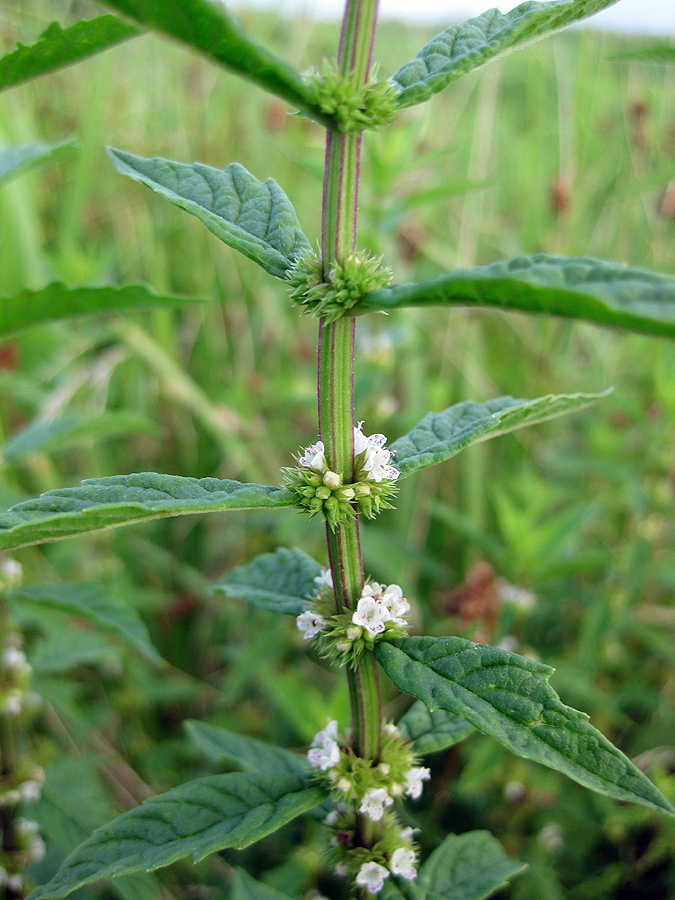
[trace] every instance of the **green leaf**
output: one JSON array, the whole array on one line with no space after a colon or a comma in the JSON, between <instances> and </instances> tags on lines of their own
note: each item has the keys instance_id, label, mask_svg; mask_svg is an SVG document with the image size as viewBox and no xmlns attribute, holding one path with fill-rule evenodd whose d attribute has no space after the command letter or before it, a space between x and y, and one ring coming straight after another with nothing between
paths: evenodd
<instances>
[{"instance_id":1,"label":"green leaf","mask_svg":"<svg viewBox=\"0 0 675 900\"><path fill-rule=\"evenodd\" d=\"M57 584L33 585L14 589L6 594L11 603L27 603L59 611L91 623L99 629L114 635L130 645L153 662L162 663L162 659L152 644L146 626L136 611L124 603L110 591L100 586L81 583L61 583Z\"/></svg>"},{"instance_id":2,"label":"green leaf","mask_svg":"<svg viewBox=\"0 0 675 900\"><path fill-rule=\"evenodd\" d=\"M291 900L288 896L260 882L255 880L242 869L235 868L232 883L232 900Z\"/></svg>"},{"instance_id":3,"label":"green leaf","mask_svg":"<svg viewBox=\"0 0 675 900\"><path fill-rule=\"evenodd\" d=\"M498 841L486 831L473 831L458 835L450 835L433 851L420 870L417 884L425 900L483 900L507 884L509 880L527 868L525 864L507 857Z\"/></svg>"},{"instance_id":4,"label":"green leaf","mask_svg":"<svg viewBox=\"0 0 675 900\"><path fill-rule=\"evenodd\" d=\"M107 5L141 25L159 32L196 50L218 64L255 83L264 89L282 98L299 110L327 126L331 126L331 119L322 113L312 88L294 67L265 47L248 38L239 24L230 14L221 0L103 0Z\"/></svg>"},{"instance_id":5,"label":"green leaf","mask_svg":"<svg viewBox=\"0 0 675 900\"><path fill-rule=\"evenodd\" d=\"M218 727L197 721L186 721L185 726L189 736L198 749L212 761L218 763L225 761L232 763L245 771L273 774L309 775L309 765L305 757L282 748L276 747L259 740Z\"/></svg>"},{"instance_id":6,"label":"green leaf","mask_svg":"<svg viewBox=\"0 0 675 900\"><path fill-rule=\"evenodd\" d=\"M438 709L431 711L420 701L415 701L397 724L398 729L406 740L413 742L415 752L422 755L438 753L460 742L474 732L474 727L463 719L445 710Z\"/></svg>"},{"instance_id":7,"label":"green leaf","mask_svg":"<svg viewBox=\"0 0 675 900\"><path fill-rule=\"evenodd\" d=\"M526 2L503 15L496 9L491 9L477 17L448 28L432 39L413 60L403 66L391 79L402 89L397 102L401 108L424 102L461 76L534 41L592 15L601 10L614 4L618 0L556 0L556 2Z\"/></svg>"},{"instance_id":8,"label":"green leaf","mask_svg":"<svg viewBox=\"0 0 675 900\"><path fill-rule=\"evenodd\" d=\"M159 295L142 285L69 288L59 283L53 283L36 291L25 290L11 297L0 298L0 341L26 329L64 319L88 314L110 312L117 313L139 308L153 308L163 306L176 307L191 303L204 302L201 298L190 298L173 295Z\"/></svg>"},{"instance_id":9,"label":"green leaf","mask_svg":"<svg viewBox=\"0 0 675 900\"><path fill-rule=\"evenodd\" d=\"M18 44L16 49L0 59L0 91L79 61L139 34L137 29L123 22L113 15L103 15L93 19L80 21L65 29L55 22L48 27L34 44L28 45Z\"/></svg>"},{"instance_id":10,"label":"green leaf","mask_svg":"<svg viewBox=\"0 0 675 900\"><path fill-rule=\"evenodd\" d=\"M144 158L108 147L108 154L117 171L145 185L168 199L177 206L194 215L219 239L260 265L269 273L283 279L297 258L309 252L311 248L300 226L294 208L278 184L271 179L261 183L241 165L234 162L222 170L196 163L189 165L158 158Z\"/></svg>"},{"instance_id":11,"label":"green leaf","mask_svg":"<svg viewBox=\"0 0 675 900\"><path fill-rule=\"evenodd\" d=\"M646 46L623 51L614 58L631 59L648 62L657 63L675 63L675 45L664 42L654 42Z\"/></svg>"},{"instance_id":12,"label":"green leaf","mask_svg":"<svg viewBox=\"0 0 675 900\"><path fill-rule=\"evenodd\" d=\"M288 492L275 487L211 478L200 479L152 473L141 473L88 480L78 486L50 491L33 500L25 501L0 514L0 550L52 541L147 520L194 513L259 508L281 508L293 505L293 498Z\"/></svg>"},{"instance_id":13,"label":"green leaf","mask_svg":"<svg viewBox=\"0 0 675 900\"><path fill-rule=\"evenodd\" d=\"M427 282L402 284L367 294L360 309L390 310L410 306L453 305L471 307L489 307L579 319L656 336L675 337L675 277L592 258L561 258L541 253L467 270L459 270Z\"/></svg>"},{"instance_id":14,"label":"green leaf","mask_svg":"<svg viewBox=\"0 0 675 900\"><path fill-rule=\"evenodd\" d=\"M396 453L395 464L404 478L417 471L451 459L464 449L476 443L583 408L606 396L608 392L594 394L550 395L534 400L521 400L506 396L481 403L466 400L439 413L429 413L407 434L393 442L390 449Z\"/></svg>"},{"instance_id":15,"label":"green leaf","mask_svg":"<svg viewBox=\"0 0 675 900\"><path fill-rule=\"evenodd\" d=\"M228 597L244 599L263 608L274 612L296 616L300 615L308 606L308 597L317 589L314 580L321 573L322 567L303 551L297 548L290 549L280 548L274 552L261 555L248 564L233 570L211 587L212 592L224 594Z\"/></svg>"},{"instance_id":16,"label":"green leaf","mask_svg":"<svg viewBox=\"0 0 675 900\"><path fill-rule=\"evenodd\" d=\"M0 458L7 463L13 463L33 453L47 453L88 440L95 439L97 443L107 438L141 433L148 434L158 434L157 426L149 419L127 411L106 411L100 415L85 419L75 415L67 415L52 422L34 422L19 433L12 435L0 449Z\"/></svg>"},{"instance_id":17,"label":"green leaf","mask_svg":"<svg viewBox=\"0 0 675 900\"><path fill-rule=\"evenodd\" d=\"M31 900L58 900L80 887L102 878L154 870L188 856L196 863L213 852L227 848L242 849L270 834L298 816L315 808L325 799L325 792L317 787L307 788L302 778L290 775L276 776L236 773L204 777L187 783L149 800L97 830L67 858L51 881L30 894Z\"/></svg>"},{"instance_id":18,"label":"green leaf","mask_svg":"<svg viewBox=\"0 0 675 900\"><path fill-rule=\"evenodd\" d=\"M32 169L47 163L60 160L73 154L77 146L75 140L65 140L55 144L36 143L15 147L6 147L0 150L0 185Z\"/></svg>"},{"instance_id":19,"label":"green leaf","mask_svg":"<svg viewBox=\"0 0 675 900\"><path fill-rule=\"evenodd\" d=\"M586 787L616 799L631 801L674 816L675 810L641 771L590 724L586 715L562 704L548 680L553 671L549 666L500 649L458 638L412 637L376 644L375 656L396 686L420 700L430 709L444 709L467 720L478 730L494 738L517 755L535 761L562 772Z\"/></svg>"}]
</instances>

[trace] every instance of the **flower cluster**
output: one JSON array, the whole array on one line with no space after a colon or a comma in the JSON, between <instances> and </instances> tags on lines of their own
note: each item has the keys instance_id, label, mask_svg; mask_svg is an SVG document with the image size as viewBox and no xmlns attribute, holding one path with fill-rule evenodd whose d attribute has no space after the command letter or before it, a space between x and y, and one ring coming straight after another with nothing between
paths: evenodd
<instances>
[{"instance_id":1,"label":"flower cluster","mask_svg":"<svg viewBox=\"0 0 675 900\"><path fill-rule=\"evenodd\" d=\"M294 494L298 506L308 511L310 518L319 514L334 530L337 525L344 524L354 517L357 512L368 518L373 518L383 509L392 508L391 500L396 493L399 470L390 464L393 452L385 448L386 438L383 434L364 435L361 421L353 431L354 453L354 474L352 483L344 484L341 475L331 470L327 461L323 442L319 441L306 447L297 457L297 467L284 469L284 487Z\"/></svg>"},{"instance_id":2,"label":"flower cluster","mask_svg":"<svg viewBox=\"0 0 675 900\"><path fill-rule=\"evenodd\" d=\"M315 93L316 101L324 114L334 117L338 131L352 133L368 129L374 130L390 121L396 113L397 107L396 100L399 90L392 81L377 81L377 67L373 66L370 77L365 85L359 83L358 77L354 74L344 75L333 61L324 61L320 72L310 72L305 77Z\"/></svg>"},{"instance_id":3,"label":"flower cluster","mask_svg":"<svg viewBox=\"0 0 675 900\"><path fill-rule=\"evenodd\" d=\"M290 287L290 297L293 303L301 308L303 313L311 313L330 322L337 320L358 305L364 296L372 291L387 287L391 283L393 276L391 270L382 266L382 258L368 255L362 252L354 252L342 261L334 260L326 273L318 253L311 252L296 260L286 277Z\"/></svg>"},{"instance_id":4,"label":"flower cluster","mask_svg":"<svg viewBox=\"0 0 675 900\"><path fill-rule=\"evenodd\" d=\"M390 874L408 881L416 877L416 851L411 828L402 828L391 809L396 797L406 796L416 799L421 795L423 784L430 776L429 769L419 766L410 744L404 740L394 725L387 724L382 731L380 755L376 761L356 756L348 741L340 740L337 721L329 720L325 728L317 734L308 753L308 760L318 775L330 789L337 806L325 821L336 830L331 843L331 860L337 874L354 877L356 885L367 888L371 893L379 893ZM357 834L357 813L378 824L378 839L371 847L361 847Z\"/></svg>"},{"instance_id":5,"label":"flower cluster","mask_svg":"<svg viewBox=\"0 0 675 900\"><path fill-rule=\"evenodd\" d=\"M317 590L308 609L296 618L297 626L307 640L318 638L319 653L337 666L353 663L366 650L371 650L377 641L384 638L389 639L404 636L408 628L407 616L410 611L410 602L403 597L401 588L394 584L385 586L376 582L366 582L355 609L336 614L332 580L329 569L315 579Z\"/></svg>"}]
</instances>

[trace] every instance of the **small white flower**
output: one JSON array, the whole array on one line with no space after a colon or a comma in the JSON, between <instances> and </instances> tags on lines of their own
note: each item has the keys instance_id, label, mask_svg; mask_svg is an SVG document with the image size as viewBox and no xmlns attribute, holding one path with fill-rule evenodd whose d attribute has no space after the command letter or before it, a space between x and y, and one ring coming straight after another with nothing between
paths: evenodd
<instances>
[{"instance_id":1,"label":"small white flower","mask_svg":"<svg viewBox=\"0 0 675 900\"><path fill-rule=\"evenodd\" d=\"M531 592L502 580L497 581L497 587L501 603L512 606L522 611L527 612L531 611L536 606L537 600L536 596Z\"/></svg>"},{"instance_id":2,"label":"small white flower","mask_svg":"<svg viewBox=\"0 0 675 900\"><path fill-rule=\"evenodd\" d=\"M22 891L23 885L23 877L18 874L12 876L8 879L6 884L8 891L18 894Z\"/></svg>"},{"instance_id":3,"label":"small white flower","mask_svg":"<svg viewBox=\"0 0 675 900\"><path fill-rule=\"evenodd\" d=\"M6 647L2 654L2 665L7 669L11 670L24 669L27 664L25 654L21 650L14 647Z\"/></svg>"},{"instance_id":4,"label":"small white flower","mask_svg":"<svg viewBox=\"0 0 675 900\"><path fill-rule=\"evenodd\" d=\"M500 649L512 653L517 653L520 648L520 641L515 635L505 635L502 639L496 646Z\"/></svg>"},{"instance_id":5,"label":"small white flower","mask_svg":"<svg viewBox=\"0 0 675 900\"><path fill-rule=\"evenodd\" d=\"M7 715L13 716L17 716L21 713L22 707L23 692L17 689L11 689L5 693L4 697L0 698L0 711Z\"/></svg>"},{"instance_id":6,"label":"small white flower","mask_svg":"<svg viewBox=\"0 0 675 900\"><path fill-rule=\"evenodd\" d=\"M17 830L23 835L37 835L39 828L38 823L32 820L21 817L18 817L15 822Z\"/></svg>"},{"instance_id":7,"label":"small white flower","mask_svg":"<svg viewBox=\"0 0 675 900\"><path fill-rule=\"evenodd\" d=\"M538 839L545 849L551 853L559 852L564 846L564 840L561 827L558 823L550 823L542 828L539 832Z\"/></svg>"},{"instance_id":8,"label":"small white flower","mask_svg":"<svg viewBox=\"0 0 675 900\"><path fill-rule=\"evenodd\" d=\"M374 434L368 437L364 435L362 429L363 423L361 422L354 429L354 456L357 457L365 452L363 467L368 479L377 482L385 480L395 481L399 476L399 470L389 465L393 453L385 448L386 436L382 434Z\"/></svg>"},{"instance_id":9,"label":"small white flower","mask_svg":"<svg viewBox=\"0 0 675 900\"><path fill-rule=\"evenodd\" d=\"M409 827L406 827L401 830L400 835L401 840L409 841L414 839L415 834L419 833L421 829Z\"/></svg>"},{"instance_id":10,"label":"small white flower","mask_svg":"<svg viewBox=\"0 0 675 900\"><path fill-rule=\"evenodd\" d=\"M406 789L405 794L415 800L421 796L423 789L423 782L430 779L430 769L423 767L413 767L405 774Z\"/></svg>"},{"instance_id":11,"label":"small white flower","mask_svg":"<svg viewBox=\"0 0 675 900\"><path fill-rule=\"evenodd\" d=\"M31 862L40 862L44 858L46 850L46 845L42 837L36 836L31 841L29 852Z\"/></svg>"},{"instance_id":12,"label":"small white flower","mask_svg":"<svg viewBox=\"0 0 675 900\"><path fill-rule=\"evenodd\" d=\"M383 607L386 611L387 617L386 621L392 621L397 624L407 625L407 620L405 617L410 611L410 604L402 595L402 589L397 585L392 585L387 586L382 596L381 601Z\"/></svg>"},{"instance_id":13,"label":"small white flower","mask_svg":"<svg viewBox=\"0 0 675 900\"><path fill-rule=\"evenodd\" d=\"M349 870L347 866L343 863L339 863L335 865L334 873L338 876L345 877L349 874Z\"/></svg>"},{"instance_id":14,"label":"small white flower","mask_svg":"<svg viewBox=\"0 0 675 900\"><path fill-rule=\"evenodd\" d=\"M299 464L304 468L310 469L320 474L326 472L328 467L325 457L325 449L322 441L317 441L317 443L306 447L303 454L299 459Z\"/></svg>"},{"instance_id":15,"label":"small white flower","mask_svg":"<svg viewBox=\"0 0 675 900\"><path fill-rule=\"evenodd\" d=\"M340 475L334 472L329 470L324 474L323 478L324 484L331 488L336 488L340 486L342 480Z\"/></svg>"},{"instance_id":16,"label":"small white flower","mask_svg":"<svg viewBox=\"0 0 675 900\"><path fill-rule=\"evenodd\" d=\"M19 787L21 797L24 802L35 802L39 800L41 796L41 785L36 781L30 780L22 783Z\"/></svg>"},{"instance_id":17,"label":"small white flower","mask_svg":"<svg viewBox=\"0 0 675 900\"><path fill-rule=\"evenodd\" d=\"M339 763L340 759L340 750L337 740L337 720L329 720L325 729L317 733L313 741L312 746L308 753L308 759L311 765L323 771L327 771Z\"/></svg>"},{"instance_id":18,"label":"small white flower","mask_svg":"<svg viewBox=\"0 0 675 900\"><path fill-rule=\"evenodd\" d=\"M0 583L7 587L12 587L17 585L21 582L23 575L23 570L21 564L11 558L0 559Z\"/></svg>"},{"instance_id":19,"label":"small white flower","mask_svg":"<svg viewBox=\"0 0 675 900\"><path fill-rule=\"evenodd\" d=\"M383 731L388 734L397 737L401 735L397 727L392 723L385 723L383 727Z\"/></svg>"},{"instance_id":20,"label":"small white flower","mask_svg":"<svg viewBox=\"0 0 675 900\"><path fill-rule=\"evenodd\" d=\"M330 568L324 568L320 575L315 577L314 582L318 589L328 588L333 589L333 580Z\"/></svg>"},{"instance_id":21,"label":"small white flower","mask_svg":"<svg viewBox=\"0 0 675 900\"><path fill-rule=\"evenodd\" d=\"M383 614L383 609L381 603L371 597L365 596L358 601L357 608L352 617L353 624L361 626L367 630L370 634L375 635L382 633L385 629Z\"/></svg>"},{"instance_id":22,"label":"small white flower","mask_svg":"<svg viewBox=\"0 0 675 900\"><path fill-rule=\"evenodd\" d=\"M346 777L342 777L338 780L337 785L338 789L345 793L349 792L352 786L351 781Z\"/></svg>"},{"instance_id":23,"label":"small white flower","mask_svg":"<svg viewBox=\"0 0 675 900\"><path fill-rule=\"evenodd\" d=\"M371 861L362 865L356 877L356 884L367 889L370 893L375 894L379 893L382 889L384 885L384 880L389 877L389 871L378 863Z\"/></svg>"},{"instance_id":24,"label":"small white flower","mask_svg":"<svg viewBox=\"0 0 675 900\"><path fill-rule=\"evenodd\" d=\"M296 621L297 627L300 631L304 632L304 640L308 640L312 639L321 632L325 625L325 621L322 616L309 611L305 611L297 617Z\"/></svg>"},{"instance_id":25,"label":"small white flower","mask_svg":"<svg viewBox=\"0 0 675 900\"><path fill-rule=\"evenodd\" d=\"M373 788L368 790L364 796L359 810L362 814L366 815L373 821L381 821L385 807L390 807L393 803L393 799L384 788Z\"/></svg>"},{"instance_id":26,"label":"small white flower","mask_svg":"<svg viewBox=\"0 0 675 900\"><path fill-rule=\"evenodd\" d=\"M393 874L409 881L415 879L417 874L415 866L415 854L413 850L403 847L399 847L392 855L390 863L390 869Z\"/></svg>"}]
</instances>

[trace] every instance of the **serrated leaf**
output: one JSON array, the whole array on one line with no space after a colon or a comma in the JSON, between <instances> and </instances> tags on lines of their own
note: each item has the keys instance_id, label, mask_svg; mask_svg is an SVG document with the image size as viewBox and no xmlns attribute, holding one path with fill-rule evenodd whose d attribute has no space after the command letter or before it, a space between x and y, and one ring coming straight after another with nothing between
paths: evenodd
<instances>
[{"instance_id":1,"label":"serrated leaf","mask_svg":"<svg viewBox=\"0 0 675 900\"><path fill-rule=\"evenodd\" d=\"M91 19L80 21L65 29L56 22L50 24L34 44L28 45L18 44L16 49L0 59L0 91L79 61L139 34L138 30L110 14Z\"/></svg>"},{"instance_id":2,"label":"serrated leaf","mask_svg":"<svg viewBox=\"0 0 675 900\"><path fill-rule=\"evenodd\" d=\"M107 438L136 434L158 434L157 426L150 420L133 412L121 411L108 411L96 416L86 419L70 414L52 422L34 422L22 431L12 435L0 449L0 457L7 463L13 463L33 453L47 453L94 438L98 442Z\"/></svg>"},{"instance_id":3,"label":"serrated leaf","mask_svg":"<svg viewBox=\"0 0 675 900\"><path fill-rule=\"evenodd\" d=\"M321 111L311 87L294 67L266 47L248 38L240 25L230 14L221 0L104 0L107 6L121 13L140 25L154 30L196 50L214 62L257 84L264 89L282 98L304 113L329 127L332 121Z\"/></svg>"},{"instance_id":4,"label":"serrated leaf","mask_svg":"<svg viewBox=\"0 0 675 900\"><path fill-rule=\"evenodd\" d=\"M154 308L162 306L177 307L196 302L204 302L202 298L191 298L174 295L158 295L143 285L90 287L71 288L59 283L53 283L35 291L25 290L11 297L0 298L0 341L29 328L68 318L96 313L119 313L134 309Z\"/></svg>"},{"instance_id":5,"label":"serrated leaf","mask_svg":"<svg viewBox=\"0 0 675 900\"><path fill-rule=\"evenodd\" d=\"M254 879L242 869L235 868L232 883L232 900L291 900L288 896Z\"/></svg>"},{"instance_id":6,"label":"serrated leaf","mask_svg":"<svg viewBox=\"0 0 675 900\"><path fill-rule=\"evenodd\" d=\"M413 742L414 751L419 754L426 755L440 752L460 742L474 732L474 727L463 719L445 710L438 709L431 712L421 701L416 700L396 725L405 739Z\"/></svg>"},{"instance_id":7,"label":"serrated leaf","mask_svg":"<svg viewBox=\"0 0 675 900\"><path fill-rule=\"evenodd\" d=\"M65 140L55 144L36 143L20 146L6 147L0 150L0 185L32 169L47 163L57 161L73 154L77 145L74 140Z\"/></svg>"},{"instance_id":8,"label":"serrated leaf","mask_svg":"<svg viewBox=\"0 0 675 900\"><path fill-rule=\"evenodd\" d=\"M135 609L122 602L115 594L101 586L82 583L61 583L57 584L31 585L14 589L6 594L10 603L30 603L65 613L91 623L98 628L119 638L133 647L153 662L162 663L162 659L152 644L147 628Z\"/></svg>"},{"instance_id":9,"label":"serrated leaf","mask_svg":"<svg viewBox=\"0 0 675 900\"><path fill-rule=\"evenodd\" d=\"M486 831L474 831L458 835L450 835L433 851L420 870L417 882L420 891L426 900L483 900L508 883L510 879L527 868L525 864L507 857L498 841Z\"/></svg>"},{"instance_id":10,"label":"serrated leaf","mask_svg":"<svg viewBox=\"0 0 675 900\"><path fill-rule=\"evenodd\" d=\"M507 310L574 318L655 336L675 337L675 276L585 257L563 258L542 253L471 269L459 270L426 282L402 284L366 294L359 310L377 309L388 311L396 308L445 305L472 307L492 307Z\"/></svg>"},{"instance_id":11,"label":"serrated leaf","mask_svg":"<svg viewBox=\"0 0 675 900\"><path fill-rule=\"evenodd\" d=\"M144 158L108 147L108 154L117 171L145 185L196 217L219 239L257 263L269 273L283 280L297 258L310 252L310 245L300 226L294 208L278 184L269 178L263 184L238 163L230 164L223 170L196 163L189 165L158 158Z\"/></svg>"},{"instance_id":12,"label":"serrated leaf","mask_svg":"<svg viewBox=\"0 0 675 900\"><path fill-rule=\"evenodd\" d=\"M561 415L579 410L607 396L607 392L593 394L550 395L534 400L521 400L507 396L481 403L466 400L439 413L429 413L407 434L393 442L390 448L395 454L395 464L403 478L417 471L451 459L464 449L475 443L499 436Z\"/></svg>"},{"instance_id":13,"label":"serrated leaf","mask_svg":"<svg viewBox=\"0 0 675 900\"><path fill-rule=\"evenodd\" d=\"M534 41L590 16L614 4L618 0L556 0L556 2L525 2L504 15L495 8L462 23L450 26L430 41L413 60L406 64L393 76L392 81L402 89L397 101L400 107L406 107L426 101L461 76Z\"/></svg>"},{"instance_id":14,"label":"serrated leaf","mask_svg":"<svg viewBox=\"0 0 675 900\"><path fill-rule=\"evenodd\" d=\"M294 505L290 493L275 487L211 478L199 479L153 473L139 473L84 481L80 486L50 491L33 500L25 501L0 514L0 550L52 541L148 520L185 514L259 508L281 508Z\"/></svg>"},{"instance_id":15,"label":"serrated leaf","mask_svg":"<svg viewBox=\"0 0 675 900\"><path fill-rule=\"evenodd\" d=\"M412 637L376 644L375 656L396 686L420 700L430 709L445 709L465 719L481 732L492 737L516 754L562 772L586 787L616 799L634 802L675 816L675 810L641 771L590 724L586 715L564 705L547 680L554 670L543 664L500 649L458 638Z\"/></svg>"},{"instance_id":16,"label":"serrated leaf","mask_svg":"<svg viewBox=\"0 0 675 900\"><path fill-rule=\"evenodd\" d=\"M80 887L100 879L144 871L152 871L188 856L196 863L213 852L227 848L242 849L268 835L300 815L313 809L325 799L325 791L316 787L307 788L302 778L290 775L274 776L237 773L204 777L187 783L149 800L97 830L67 858L52 880L32 893L29 900L58 900Z\"/></svg>"},{"instance_id":17,"label":"serrated leaf","mask_svg":"<svg viewBox=\"0 0 675 900\"><path fill-rule=\"evenodd\" d=\"M263 554L244 566L234 569L210 588L215 593L221 593L229 597L243 599L270 611L295 616L299 615L308 607L308 597L314 592L316 587L314 580L322 571L322 567L308 555L298 548L289 549L280 548L272 553Z\"/></svg>"},{"instance_id":18,"label":"serrated leaf","mask_svg":"<svg viewBox=\"0 0 675 900\"><path fill-rule=\"evenodd\" d=\"M306 758L283 748L276 747L259 740L218 727L197 721L187 721L185 725L188 735L197 748L212 761L217 763L230 762L245 771L274 774L308 775L310 770Z\"/></svg>"}]
</instances>

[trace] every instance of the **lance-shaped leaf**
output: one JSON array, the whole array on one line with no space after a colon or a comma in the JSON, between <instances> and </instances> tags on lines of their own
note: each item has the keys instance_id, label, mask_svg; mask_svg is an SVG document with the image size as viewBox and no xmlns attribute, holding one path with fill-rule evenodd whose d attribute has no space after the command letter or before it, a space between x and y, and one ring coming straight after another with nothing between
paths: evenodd
<instances>
[{"instance_id":1,"label":"lance-shaped leaf","mask_svg":"<svg viewBox=\"0 0 675 900\"><path fill-rule=\"evenodd\" d=\"M616 58L623 59L631 59L648 62L657 63L675 63L675 46L671 43L659 42L655 42L645 46L633 49L625 50L618 54Z\"/></svg>"},{"instance_id":2,"label":"lance-shaped leaf","mask_svg":"<svg viewBox=\"0 0 675 900\"><path fill-rule=\"evenodd\" d=\"M548 681L553 669L543 664L500 649L458 638L412 637L376 644L375 655L395 685L423 702L429 709L445 709L465 719L481 732L494 738L517 755L559 770L584 786L613 798L637 803L675 816L675 810L641 771L590 724L586 715L564 705Z\"/></svg>"},{"instance_id":3,"label":"lance-shaped leaf","mask_svg":"<svg viewBox=\"0 0 675 900\"><path fill-rule=\"evenodd\" d=\"M102 630L119 638L133 647L153 662L161 663L162 659L152 644L146 627L136 610L124 603L110 591L100 586L82 583L61 583L24 586L8 592L7 597L10 603L25 603L62 612L90 623Z\"/></svg>"},{"instance_id":4,"label":"lance-shaped leaf","mask_svg":"<svg viewBox=\"0 0 675 900\"><path fill-rule=\"evenodd\" d=\"M515 876L528 867L522 862L508 858L498 841L486 831L473 831L458 835L450 835L433 851L420 870L416 884L424 900L483 900L505 885Z\"/></svg>"},{"instance_id":5,"label":"lance-shaped leaf","mask_svg":"<svg viewBox=\"0 0 675 900\"><path fill-rule=\"evenodd\" d=\"M321 574L322 568L316 561L298 548L289 549L280 548L273 552L261 555L248 564L233 570L211 587L212 591L230 597L243 599L274 612L296 616L300 615L308 606L308 598L316 589L314 579Z\"/></svg>"},{"instance_id":6,"label":"lance-shaped leaf","mask_svg":"<svg viewBox=\"0 0 675 900\"><path fill-rule=\"evenodd\" d=\"M592 15L601 10L614 4L618 0L554 0L554 2L525 2L504 15L496 9L491 9L477 17L449 27L430 41L413 60L403 66L391 79L402 89L397 105L405 107L424 102L461 76L486 64L516 49Z\"/></svg>"},{"instance_id":7,"label":"lance-shaped leaf","mask_svg":"<svg viewBox=\"0 0 675 900\"><path fill-rule=\"evenodd\" d=\"M608 392L596 394L549 395L535 400L521 400L506 396L482 403L464 401L438 413L429 413L407 434L393 442L390 449L396 453L395 464L403 477L452 458L470 445L583 408L606 396Z\"/></svg>"},{"instance_id":8,"label":"lance-shaped leaf","mask_svg":"<svg viewBox=\"0 0 675 900\"><path fill-rule=\"evenodd\" d=\"M162 306L177 307L196 302L204 302L202 298L190 298L172 295L159 295L142 285L118 287L114 286L69 288L59 283L54 283L35 291L25 290L11 297L0 297L0 341L29 328L72 317L105 312L119 313L134 309L153 308Z\"/></svg>"},{"instance_id":9,"label":"lance-shaped leaf","mask_svg":"<svg viewBox=\"0 0 675 900\"><path fill-rule=\"evenodd\" d=\"M322 113L312 88L294 67L267 48L248 38L239 24L229 13L221 0L104 0L107 6L121 13L140 25L154 30L196 50L218 64L255 83L266 90L282 98L309 116L330 127L331 119Z\"/></svg>"},{"instance_id":10,"label":"lance-shaped leaf","mask_svg":"<svg viewBox=\"0 0 675 900\"><path fill-rule=\"evenodd\" d=\"M222 241L259 264L269 273L283 279L297 258L310 252L310 245L300 226L294 208L278 184L271 179L261 183L240 164L232 163L222 170L196 163L189 165L157 158L147 159L109 147L108 155L119 172L145 185L196 217Z\"/></svg>"},{"instance_id":11,"label":"lance-shaped leaf","mask_svg":"<svg viewBox=\"0 0 675 900\"><path fill-rule=\"evenodd\" d=\"M235 869L232 884L232 900L291 900L288 896L262 883L255 880L242 869Z\"/></svg>"},{"instance_id":12,"label":"lance-shaped leaf","mask_svg":"<svg viewBox=\"0 0 675 900\"><path fill-rule=\"evenodd\" d=\"M158 869L184 857L191 857L196 863L211 853L225 848L242 849L270 834L298 816L315 808L325 799L325 792L316 786L308 788L301 777L289 775L276 776L237 773L203 777L153 798L98 829L68 857L51 881L30 894L31 900L58 900L80 887L102 878Z\"/></svg>"},{"instance_id":13,"label":"lance-shaped leaf","mask_svg":"<svg viewBox=\"0 0 675 900\"><path fill-rule=\"evenodd\" d=\"M158 428L151 420L133 413L121 410L110 411L85 419L76 415L66 415L52 422L34 422L22 431L12 435L0 449L0 459L7 463L13 463L33 453L46 453L86 441L94 439L98 442L107 438L135 434L158 434Z\"/></svg>"},{"instance_id":14,"label":"lance-shaped leaf","mask_svg":"<svg viewBox=\"0 0 675 900\"><path fill-rule=\"evenodd\" d=\"M246 771L270 774L279 774L308 775L310 770L306 758L283 748L276 747L256 739L198 721L186 721L185 726L189 736L197 748L212 761L218 763L226 761L233 764Z\"/></svg>"},{"instance_id":15,"label":"lance-shaped leaf","mask_svg":"<svg viewBox=\"0 0 675 900\"><path fill-rule=\"evenodd\" d=\"M27 45L19 44L16 49L0 59L0 91L79 61L139 34L137 29L112 15L103 15L96 18L80 21L65 29L55 22L50 25L34 44Z\"/></svg>"},{"instance_id":16,"label":"lance-shaped leaf","mask_svg":"<svg viewBox=\"0 0 675 900\"><path fill-rule=\"evenodd\" d=\"M35 143L27 145L3 148L0 152L0 185L5 182L43 164L60 160L73 154L77 146L75 140L67 140L54 144Z\"/></svg>"},{"instance_id":17,"label":"lance-shaped leaf","mask_svg":"<svg viewBox=\"0 0 675 900\"><path fill-rule=\"evenodd\" d=\"M438 753L460 742L474 732L474 728L470 723L448 711L439 709L431 711L419 700L414 702L398 723L397 727L405 739L413 742L415 752L424 755Z\"/></svg>"},{"instance_id":18,"label":"lance-shaped leaf","mask_svg":"<svg viewBox=\"0 0 675 900\"><path fill-rule=\"evenodd\" d=\"M294 505L291 494L276 487L211 478L200 479L153 473L141 473L88 480L78 486L50 491L33 500L25 501L0 514L0 550L52 541L148 520L186 514L260 508L279 508Z\"/></svg>"},{"instance_id":19,"label":"lance-shaped leaf","mask_svg":"<svg viewBox=\"0 0 675 900\"><path fill-rule=\"evenodd\" d=\"M616 263L588 258L560 258L543 253L471 269L459 270L426 282L401 284L366 294L360 309L390 310L405 307L448 305L471 307L493 307L507 310L574 318L656 336L675 337L675 276L657 273Z\"/></svg>"}]
</instances>

